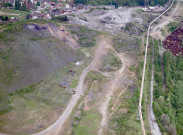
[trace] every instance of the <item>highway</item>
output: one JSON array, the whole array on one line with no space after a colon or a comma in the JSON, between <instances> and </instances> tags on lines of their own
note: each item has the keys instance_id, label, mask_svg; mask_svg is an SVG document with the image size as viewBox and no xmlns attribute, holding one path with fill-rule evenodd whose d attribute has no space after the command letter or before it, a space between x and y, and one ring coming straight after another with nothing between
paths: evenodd
<instances>
[{"instance_id":1,"label":"highway","mask_svg":"<svg viewBox=\"0 0 183 135\"><path fill-rule=\"evenodd\" d=\"M144 123L142 115L142 100L143 94L144 84L145 74L146 66L147 54L147 50L149 42L149 36L152 24L155 22L169 10L171 9L175 1L176 0L173 0L170 6L161 14L157 17L149 24L147 34L146 42L145 53L144 60L143 71L142 76L141 87L140 92L139 105L138 110L139 108L139 113L141 124L142 131L143 135L146 135L145 126L144 128Z\"/></svg>"}]
</instances>

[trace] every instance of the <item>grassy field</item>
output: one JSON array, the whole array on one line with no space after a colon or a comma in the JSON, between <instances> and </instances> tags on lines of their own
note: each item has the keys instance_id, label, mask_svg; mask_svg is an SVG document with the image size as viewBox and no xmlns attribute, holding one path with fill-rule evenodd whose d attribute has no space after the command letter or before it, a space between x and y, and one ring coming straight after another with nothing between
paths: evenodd
<instances>
[{"instance_id":1,"label":"grassy field","mask_svg":"<svg viewBox=\"0 0 183 135\"><path fill-rule=\"evenodd\" d=\"M102 117L98 109L99 104L98 102L99 100L104 97L99 97L102 91L101 87L102 83L106 82L107 80L103 75L97 72L93 71L92 71L88 73L86 78L85 81L86 88L84 85L84 89L85 93L82 99L78 103L77 107L75 109L72 114L72 117L70 121L70 130L71 134L76 135L92 135L97 134L97 133L99 129L99 125L101 121ZM92 94L93 99L92 97L91 100L87 103L86 104L86 99Z\"/></svg>"},{"instance_id":2,"label":"grassy field","mask_svg":"<svg viewBox=\"0 0 183 135\"><path fill-rule=\"evenodd\" d=\"M110 71L115 71L121 68L122 64L121 60L117 57L113 51L109 51L107 55L104 55L102 59L102 63L100 69L100 70L105 72L105 71L109 72Z\"/></svg>"},{"instance_id":3,"label":"grassy field","mask_svg":"<svg viewBox=\"0 0 183 135\"><path fill-rule=\"evenodd\" d=\"M56 120L60 115L67 104L72 94L71 91L77 86L79 77L82 71L91 61L91 57L81 57L73 61L45 76L39 81L27 86L27 85L13 92L9 93L5 91L4 87L0 88L0 126L0 130L1 132L21 134L31 134L38 131L42 130L48 126ZM46 21L33 20L35 21L26 20L28 21L15 22L16 25L12 24L8 24L7 28L4 32L0 34L1 39L0 44L4 44L0 48L0 69L4 72L0 72L0 82L5 84L8 86L21 75L27 61L31 62L35 60L38 62L40 57L44 56L44 54L40 49L41 44L44 43L44 47L42 49L46 51L46 55L49 55L55 48L58 52L60 46L66 46L62 50L65 51L60 53L56 56L59 56L64 53L69 54L71 50L60 41L57 39L49 38L49 33L47 39L43 40L43 38L36 37L35 32L32 36L29 31L25 34L21 35L24 31L22 28L23 24L38 23L44 24L48 22ZM75 57L80 56L84 56L86 52L92 55L95 46L89 48L80 48L75 52L71 54ZM31 47L35 47L40 52L33 55L33 51L29 54L29 50L31 50ZM60 82L67 80L69 84L66 88L61 87ZM85 64L78 66L74 65L76 60L82 60ZM12 36L16 39L13 41L5 41ZM57 62L57 58L53 58L50 62ZM70 70L74 71L74 76L70 75ZM66 55L61 58L62 62L67 55ZM19 40L23 41L26 40L22 45ZM28 66L29 72L31 74L30 66ZM23 60L27 57L25 56L28 55L28 60ZM35 59L35 55L39 55L39 57ZM39 66L35 61L35 67ZM39 73L44 71L40 67L41 71ZM45 59L40 60L45 62ZM52 53L51 56L56 55ZM30 36L25 35L28 33ZM18 49L18 53L14 53L17 51ZM54 65L50 66L53 68ZM15 62L15 64L11 63Z\"/></svg>"},{"instance_id":4,"label":"grassy field","mask_svg":"<svg viewBox=\"0 0 183 135\"><path fill-rule=\"evenodd\" d=\"M77 84L77 76L80 74L83 67L78 67L78 69L73 66L75 65L71 64L70 65L56 72L49 76L45 79L35 84L9 94L9 98L11 102L8 104L10 108L7 108L11 110L8 114L0 116L0 120L5 124L0 125L0 130L3 131L7 132L4 127L8 126L9 127L8 132L12 133L15 132L14 127L22 127L22 128L21 132L25 132L26 127L27 125L30 129L35 126L35 121L39 120L44 126L33 130L38 131L46 127L47 126L42 123L44 120L49 121L50 124L55 121L58 116L63 110L63 109L67 104L72 94L68 91L66 91L70 89L69 88L63 89L59 84L59 83L63 78L68 77L69 77L68 71L73 68L74 68L73 70L77 71L77 75L73 78L70 79L72 79L70 88L75 88ZM48 115L52 112L54 117L52 118ZM14 118L15 119L9 119L8 117L12 116L13 114ZM33 112L33 116L31 115ZM24 110L23 112L21 111ZM39 118L42 117L41 119ZM23 127L21 126L24 125Z\"/></svg>"},{"instance_id":5,"label":"grassy field","mask_svg":"<svg viewBox=\"0 0 183 135\"><path fill-rule=\"evenodd\" d=\"M140 39L131 37L130 36L128 37L115 37L113 40L114 43L113 46L118 53L125 52L129 52L134 54L138 54L139 51L138 51L140 47L140 41L141 43Z\"/></svg>"},{"instance_id":6,"label":"grassy field","mask_svg":"<svg viewBox=\"0 0 183 135\"><path fill-rule=\"evenodd\" d=\"M30 13L31 12L25 11L15 10L1 9L0 10L0 11L4 13L4 14L7 13L7 15L10 14L25 15L26 15Z\"/></svg>"},{"instance_id":7,"label":"grassy field","mask_svg":"<svg viewBox=\"0 0 183 135\"><path fill-rule=\"evenodd\" d=\"M80 46L85 47L91 47L96 45L96 39L95 39L99 34L97 31L91 30L89 28L82 26L76 26L66 25L66 26L70 31L72 33L77 35L79 39L78 42L80 45Z\"/></svg>"},{"instance_id":8,"label":"grassy field","mask_svg":"<svg viewBox=\"0 0 183 135\"><path fill-rule=\"evenodd\" d=\"M79 123L80 124L76 127L75 132L74 134L77 135L92 135L97 134L97 133L99 129L99 124L100 122L102 117L101 117L100 113L96 110L92 110L90 111L86 111L85 114Z\"/></svg>"}]
</instances>

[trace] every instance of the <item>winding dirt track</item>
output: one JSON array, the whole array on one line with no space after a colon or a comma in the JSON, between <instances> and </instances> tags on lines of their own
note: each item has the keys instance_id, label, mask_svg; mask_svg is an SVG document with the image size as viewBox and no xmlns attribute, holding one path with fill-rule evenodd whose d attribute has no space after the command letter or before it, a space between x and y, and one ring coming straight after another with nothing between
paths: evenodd
<instances>
[{"instance_id":1,"label":"winding dirt track","mask_svg":"<svg viewBox=\"0 0 183 135\"><path fill-rule=\"evenodd\" d=\"M113 50L120 59L122 63L122 65L121 69L118 70L115 74L116 74L112 80L113 81L109 82L108 93L106 96L106 98L102 105L100 109L102 116L102 120L100 124L100 128L98 132L98 135L102 135L104 127L106 126L108 122L107 123L108 117L108 108L109 102L113 93L118 87L120 82L119 81L123 74L124 69L125 71L126 65L126 61L124 59L123 55L118 53L111 47L110 49Z\"/></svg>"},{"instance_id":2,"label":"winding dirt track","mask_svg":"<svg viewBox=\"0 0 183 135\"><path fill-rule=\"evenodd\" d=\"M72 96L72 97L68 105L62 114L56 122L51 125L46 129L38 133L34 134L35 135L58 135L61 130L64 124L70 115L74 108L77 102L83 94L83 89L82 91L83 85L83 83L86 76L89 71L95 70L98 65L100 61L101 56L105 54L106 52L105 50L107 45L109 45L108 38L108 37L101 36L100 41L98 47L95 52L94 58L88 67L85 68L82 73L79 80L78 85L75 90L76 92L76 94Z\"/></svg>"},{"instance_id":3,"label":"winding dirt track","mask_svg":"<svg viewBox=\"0 0 183 135\"><path fill-rule=\"evenodd\" d=\"M141 125L143 135L146 135L145 126L144 128L144 123L142 115L142 100L144 85L145 74L146 66L147 54L147 50L149 42L149 37L152 24L156 21L162 16L169 10L170 10L173 5L175 1L176 0L173 0L169 8L167 9L161 14L150 23L148 28L146 42L145 52L144 61L143 70L142 77L141 86L140 93L139 104L139 108L138 106L139 110L139 114L141 123Z\"/></svg>"}]
</instances>

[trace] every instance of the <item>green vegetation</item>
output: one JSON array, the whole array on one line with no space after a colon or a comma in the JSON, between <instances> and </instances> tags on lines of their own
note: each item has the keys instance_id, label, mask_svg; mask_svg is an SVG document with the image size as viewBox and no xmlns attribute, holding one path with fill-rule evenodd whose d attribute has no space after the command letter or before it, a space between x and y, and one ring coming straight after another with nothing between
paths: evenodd
<instances>
[{"instance_id":1,"label":"green vegetation","mask_svg":"<svg viewBox=\"0 0 183 135\"><path fill-rule=\"evenodd\" d=\"M15 10L1 9L0 10L1 11L7 13L15 14L20 15L26 15L30 12L29 11L25 11Z\"/></svg>"},{"instance_id":2,"label":"green vegetation","mask_svg":"<svg viewBox=\"0 0 183 135\"><path fill-rule=\"evenodd\" d=\"M78 49L78 52L73 53L73 49L61 42L57 38L51 37L52 43L48 41L49 37L44 40L40 39L35 31L33 32L27 33L27 29L24 29L24 24L40 23L44 24L49 22L45 20L29 20L13 23L11 25L7 26L7 30L0 33L0 45L1 43L0 52L0 86L2 86L2 89L0 89L0 120L1 118L0 126L0 130L8 133L27 134L28 130L21 125L30 126L34 131L32 132L37 132L47 127L43 123L43 127L34 130L34 126L39 118L42 124L44 120L49 124L53 123L55 119L63 110L67 104L69 100L72 95L72 89L76 87L78 83L78 79L83 69L88 65L91 58L85 57L84 59L83 56L84 52L90 52L92 55L93 48L88 49L84 48ZM38 76L42 80L36 84L37 80L33 80L33 86L29 79L24 82L19 81L24 79L26 75L32 77L32 72L38 72L40 71L31 70L33 64L30 64L36 62L34 69L40 69L41 72L45 69L39 68L39 59L42 56L35 57L30 48L29 47L35 45L43 46L43 50L39 50L40 54L45 54L43 58L50 58L56 63L61 61L57 56L50 56L51 52L58 52L59 57L62 57L63 63L59 64L57 70L55 67L54 71L47 74L44 72L45 76L42 77ZM8 43L4 43L2 40L12 36L17 39L15 42ZM61 87L60 85L62 81L66 81L71 85L66 88ZM85 61L83 65L77 66L71 61ZM15 127L22 128L21 132L17 131ZM74 76L70 74L70 70L75 72ZM14 115L14 119L9 119L10 115ZM72 54L74 58L69 58L67 57ZM9 93L8 90L16 90L16 91ZM64 51L69 55L62 55ZM12 32L11 26L16 30ZM27 65L26 61L30 61L31 62ZM54 120L53 118L50 114L54 114ZM66 65L65 63L70 62L68 61L72 62ZM50 70L53 68L50 64ZM25 53L30 55L26 56ZM45 37L44 35L39 37ZM7 124L9 128L7 129ZM29 68L29 64L30 66L30 71Z\"/></svg>"},{"instance_id":3,"label":"green vegetation","mask_svg":"<svg viewBox=\"0 0 183 135\"><path fill-rule=\"evenodd\" d=\"M73 80L71 83L70 87L73 89L76 88L77 84L78 86L78 78L77 80Z\"/></svg>"},{"instance_id":4,"label":"green vegetation","mask_svg":"<svg viewBox=\"0 0 183 135\"><path fill-rule=\"evenodd\" d=\"M155 74L154 95L155 99L153 104L154 112L156 116L156 119L162 132L166 132L168 134L172 135L176 134L179 135L183 134L183 90L182 92L183 84L183 57L181 56L177 56L172 55L169 51L165 51L163 55L163 59L159 54L159 48L158 41L156 41L155 44L155 62L154 60L155 68Z\"/></svg>"},{"instance_id":5,"label":"green vegetation","mask_svg":"<svg viewBox=\"0 0 183 135\"><path fill-rule=\"evenodd\" d=\"M27 9L27 5L25 4L28 4L28 6L31 5L31 1L29 0L28 1L28 3L25 3L21 4L20 0L15 0L15 10L19 10L26 11Z\"/></svg>"},{"instance_id":6,"label":"green vegetation","mask_svg":"<svg viewBox=\"0 0 183 135\"><path fill-rule=\"evenodd\" d=\"M11 52L11 50L6 50L8 51L4 51L0 52L0 58L5 59L3 60L9 61L10 56Z\"/></svg>"},{"instance_id":7,"label":"green vegetation","mask_svg":"<svg viewBox=\"0 0 183 135\"><path fill-rule=\"evenodd\" d=\"M136 67L130 68L134 71L131 72L135 72L138 79L133 78L136 83L137 84L135 84L128 86L128 89L126 93L121 96L119 103L120 103L118 108L119 112L114 113L110 119L109 126L110 124L110 128L114 129L116 134L119 135L124 134L126 135L141 134L141 128L140 121L138 115L138 109L140 86L141 75L143 66L143 62L139 62L138 67L134 68ZM120 110L124 110L124 112L120 112Z\"/></svg>"},{"instance_id":8,"label":"green vegetation","mask_svg":"<svg viewBox=\"0 0 183 135\"><path fill-rule=\"evenodd\" d=\"M13 33L21 31L23 27L25 24L38 23L40 24L53 23L58 26L58 23L54 22L56 21L48 20L37 19L33 20L24 20L13 22L11 22L6 25L5 26L6 29L2 32L0 33L0 37L1 39L1 35L5 35L9 33Z\"/></svg>"},{"instance_id":9,"label":"green vegetation","mask_svg":"<svg viewBox=\"0 0 183 135\"><path fill-rule=\"evenodd\" d=\"M28 87L18 90L14 91L16 92L12 92L8 95L12 96L15 95L24 96L25 93L31 93L35 91L35 84L33 84ZM38 82L37 84L39 84Z\"/></svg>"},{"instance_id":10,"label":"green vegetation","mask_svg":"<svg viewBox=\"0 0 183 135\"><path fill-rule=\"evenodd\" d=\"M88 84L88 86L85 92L85 96L84 97L90 93L92 93L94 100L90 101L89 105L90 107L90 109L88 110L84 110L84 108L86 104L82 101L76 110L74 118L72 124L73 128L72 129L72 134L75 135L96 135L99 129L99 125L101 121L102 118L100 112L97 110L95 105L98 101L98 96L97 96L101 90L101 83L105 82L107 81L106 77L101 74L101 73L94 71L90 71L87 75L85 81L86 84Z\"/></svg>"},{"instance_id":11,"label":"green vegetation","mask_svg":"<svg viewBox=\"0 0 183 135\"><path fill-rule=\"evenodd\" d=\"M1 40L5 38L7 36L3 33L0 33L0 38Z\"/></svg>"},{"instance_id":12,"label":"green vegetation","mask_svg":"<svg viewBox=\"0 0 183 135\"><path fill-rule=\"evenodd\" d=\"M5 27L5 30L2 32L0 32L0 42L10 42L15 41L15 38L10 35L11 32L11 34L14 33L21 31L24 25L27 24L36 23L45 24L49 22L53 22L52 21L44 20L23 20L21 21L12 22L8 23ZM34 41L39 40L41 40L41 38L35 38L31 37L33 38L29 38Z\"/></svg>"},{"instance_id":13,"label":"green vegetation","mask_svg":"<svg viewBox=\"0 0 183 135\"><path fill-rule=\"evenodd\" d=\"M82 119L79 122L78 126L76 126L74 134L77 135L92 135L97 134L98 130L99 130L99 126L98 126L100 122L102 117L101 117L100 113L96 110L92 110L90 111L86 111L83 115Z\"/></svg>"},{"instance_id":14,"label":"green vegetation","mask_svg":"<svg viewBox=\"0 0 183 135\"><path fill-rule=\"evenodd\" d=\"M150 101L150 89L151 83L152 67L152 58L153 54L152 56L153 43L153 39L151 38L149 38L149 41L150 47L148 51L147 57L146 70L145 75L144 88L143 93L142 106L142 110L143 118L146 129L146 134L151 134L148 120L149 107Z\"/></svg>"},{"instance_id":15,"label":"green vegetation","mask_svg":"<svg viewBox=\"0 0 183 135\"><path fill-rule=\"evenodd\" d=\"M2 16L1 14L0 19L0 20L5 21L9 20L8 16Z\"/></svg>"},{"instance_id":16,"label":"green vegetation","mask_svg":"<svg viewBox=\"0 0 183 135\"><path fill-rule=\"evenodd\" d=\"M68 20L68 19L66 15L64 16L60 16L56 17L52 16L52 20L57 20L63 22L69 21Z\"/></svg>"},{"instance_id":17,"label":"green vegetation","mask_svg":"<svg viewBox=\"0 0 183 135\"><path fill-rule=\"evenodd\" d=\"M138 51L140 47L139 48L140 44L140 40L136 38L126 37L127 38L123 37L117 37L113 39L113 46L118 53L127 51L136 53L140 52Z\"/></svg>"},{"instance_id":18,"label":"green vegetation","mask_svg":"<svg viewBox=\"0 0 183 135\"><path fill-rule=\"evenodd\" d=\"M172 22L167 25L168 31L169 32L174 32L176 29L176 27L177 29L180 23L178 22Z\"/></svg>"},{"instance_id":19,"label":"green vegetation","mask_svg":"<svg viewBox=\"0 0 183 135\"><path fill-rule=\"evenodd\" d=\"M118 109L118 110L123 109L127 110L125 114L125 112L121 114L120 113L116 113L113 115L112 116L110 120L110 127L115 130L115 131L117 135L126 134L130 134L128 135L135 134L139 134L140 130L141 130L140 126L140 122L137 118L138 112L138 106L139 94L139 90L136 86L132 85L133 86L129 86L128 90L123 96L121 102L120 100L120 105Z\"/></svg>"},{"instance_id":20,"label":"green vegetation","mask_svg":"<svg viewBox=\"0 0 183 135\"><path fill-rule=\"evenodd\" d=\"M90 71L86 77L85 81L88 80L91 82L95 81L104 82L106 81L106 78L101 74L95 71Z\"/></svg>"},{"instance_id":21,"label":"green vegetation","mask_svg":"<svg viewBox=\"0 0 183 135\"><path fill-rule=\"evenodd\" d=\"M2 3L2 6L6 8L8 7L12 7L13 5L10 3Z\"/></svg>"},{"instance_id":22,"label":"green vegetation","mask_svg":"<svg viewBox=\"0 0 183 135\"><path fill-rule=\"evenodd\" d=\"M110 5L112 4L116 6L114 7L117 7L121 5L124 6L135 6L139 5L141 6L148 5L148 4L152 6L159 4L160 5L165 5L166 2L168 2L168 0L158 0L152 1L136 0L130 0L132 1L126 0L75 0L75 3L89 4L94 5Z\"/></svg>"},{"instance_id":23,"label":"green vegetation","mask_svg":"<svg viewBox=\"0 0 183 135\"><path fill-rule=\"evenodd\" d=\"M91 47L96 45L96 40L95 38L98 34L96 31L88 29L87 27L81 26L67 26L65 27L69 28L72 33L77 35L79 37L79 41L78 41L80 45L80 46L85 47Z\"/></svg>"},{"instance_id":24,"label":"green vegetation","mask_svg":"<svg viewBox=\"0 0 183 135\"><path fill-rule=\"evenodd\" d=\"M8 91L7 93L4 89L3 91L3 88L0 87L0 115L5 114L3 113L9 112L12 108L10 104L10 99L8 97Z\"/></svg>"},{"instance_id":25,"label":"green vegetation","mask_svg":"<svg viewBox=\"0 0 183 135\"><path fill-rule=\"evenodd\" d=\"M100 69L102 71L113 71L119 69L122 65L121 60L113 53L115 52L110 51L107 55L103 56L103 62Z\"/></svg>"}]
</instances>

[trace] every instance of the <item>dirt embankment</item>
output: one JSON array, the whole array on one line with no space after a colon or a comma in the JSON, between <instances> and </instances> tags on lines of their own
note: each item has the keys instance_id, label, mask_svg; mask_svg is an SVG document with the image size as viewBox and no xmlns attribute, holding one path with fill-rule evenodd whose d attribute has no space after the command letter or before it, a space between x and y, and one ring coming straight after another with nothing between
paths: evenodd
<instances>
[{"instance_id":1,"label":"dirt embankment","mask_svg":"<svg viewBox=\"0 0 183 135\"><path fill-rule=\"evenodd\" d=\"M74 62L81 58L75 50L78 48L77 40L76 42L62 25L60 29L53 24L48 24L44 26L36 24L31 24L29 25L24 25L22 30L20 32L10 33L5 33L5 37L0 43L0 63L1 61L0 70L4 72L0 73L1 77L0 82L1 87L6 89L9 91L13 91L32 84L39 81L44 78L44 77L65 66L70 62ZM10 77L7 76L12 76Z\"/></svg>"},{"instance_id":2,"label":"dirt embankment","mask_svg":"<svg viewBox=\"0 0 183 135\"><path fill-rule=\"evenodd\" d=\"M49 23L51 24L47 24L46 26L52 35L57 38L64 42L75 50L76 50L80 47L79 46L76 40L74 40L69 32L62 26L58 27L56 25Z\"/></svg>"}]
</instances>

